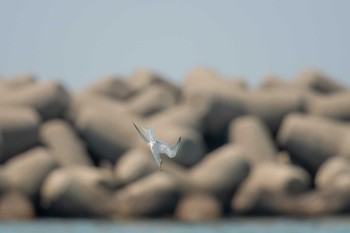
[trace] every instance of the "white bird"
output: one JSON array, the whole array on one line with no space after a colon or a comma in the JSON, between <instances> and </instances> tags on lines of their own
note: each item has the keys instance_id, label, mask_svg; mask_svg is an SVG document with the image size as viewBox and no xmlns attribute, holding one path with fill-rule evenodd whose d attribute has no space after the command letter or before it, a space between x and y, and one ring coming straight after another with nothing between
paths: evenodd
<instances>
[{"instance_id":1,"label":"white bird","mask_svg":"<svg viewBox=\"0 0 350 233\"><path fill-rule=\"evenodd\" d=\"M143 128L144 132L147 134L148 138L141 133L141 132L135 124L133 121L134 126L143 140L145 142L146 142L150 150L151 151L156 162L160 168L161 171L162 169L162 160L160 154L164 153L165 154L170 158L171 158L175 157L180 147L181 140L181 136L178 140L173 146L170 146L164 142L161 141L156 139L153 134L154 134L154 129L147 130Z\"/></svg>"}]
</instances>

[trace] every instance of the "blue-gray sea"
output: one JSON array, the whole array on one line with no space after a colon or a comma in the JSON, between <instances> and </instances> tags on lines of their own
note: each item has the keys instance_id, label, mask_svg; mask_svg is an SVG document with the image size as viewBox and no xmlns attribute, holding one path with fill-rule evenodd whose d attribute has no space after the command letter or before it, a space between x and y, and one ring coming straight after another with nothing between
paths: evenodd
<instances>
[{"instance_id":1,"label":"blue-gray sea","mask_svg":"<svg viewBox=\"0 0 350 233\"><path fill-rule=\"evenodd\" d=\"M0 223L0 232L13 233L17 232L20 233L113 233L117 232L128 233L139 233L137 232L149 233L210 233L214 232L223 233L235 232L240 233L259 233L263 232L280 233L307 233L311 232L324 233L350 233L350 218L328 219L302 220L278 219L245 219L223 220L215 222L193 224L173 221L163 220L137 221L120 221L116 222L100 221L78 220L42 220L26 222L4 222Z\"/></svg>"}]
</instances>

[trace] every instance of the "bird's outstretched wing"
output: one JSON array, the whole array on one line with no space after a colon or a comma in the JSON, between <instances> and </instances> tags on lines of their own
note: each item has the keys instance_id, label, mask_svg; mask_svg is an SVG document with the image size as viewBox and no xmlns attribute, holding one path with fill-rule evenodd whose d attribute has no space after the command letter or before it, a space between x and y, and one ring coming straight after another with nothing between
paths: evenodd
<instances>
[{"instance_id":1,"label":"bird's outstretched wing","mask_svg":"<svg viewBox=\"0 0 350 233\"><path fill-rule=\"evenodd\" d=\"M164 142L157 140L158 145L159 143L160 153L168 154L166 155L171 158L175 157L180 147L181 141L181 136L176 143L172 146L170 146Z\"/></svg>"},{"instance_id":2,"label":"bird's outstretched wing","mask_svg":"<svg viewBox=\"0 0 350 233\"><path fill-rule=\"evenodd\" d=\"M134 125L139 134L143 140L144 142L149 143L149 139L148 141L147 137L144 136L135 124L133 121L133 123Z\"/></svg>"}]
</instances>

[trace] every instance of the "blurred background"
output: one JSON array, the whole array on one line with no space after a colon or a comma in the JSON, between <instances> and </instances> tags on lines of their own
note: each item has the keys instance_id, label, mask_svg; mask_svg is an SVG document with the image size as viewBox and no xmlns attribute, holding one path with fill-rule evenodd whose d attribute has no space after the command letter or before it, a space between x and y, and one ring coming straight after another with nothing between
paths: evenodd
<instances>
[{"instance_id":1,"label":"blurred background","mask_svg":"<svg viewBox=\"0 0 350 233\"><path fill-rule=\"evenodd\" d=\"M350 60L349 1L306 0L302 1L95 1L8 1L0 0L0 221L28 221L24 224L0 224L0 231L61 232L63 221L76 232L99 232L102 225L106 232L161 232L230 232L233 228L240 232L284 232L286 228L294 232L309 232L316 229L321 232L342 232L349 228L350 198L350 66L346 63ZM132 123L147 129L154 127L156 138L171 144L182 138L180 149L173 160L163 156L163 171L158 167Z\"/></svg>"},{"instance_id":2,"label":"blurred background","mask_svg":"<svg viewBox=\"0 0 350 233\"><path fill-rule=\"evenodd\" d=\"M227 76L242 76L253 86L266 75L271 73L277 74L286 79L291 79L303 68L318 68L333 75L336 79L347 82L350 72L348 64L350 51L349 45L350 35L348 28L350 2L345 0L307 0L285 1L272 0L258 1L251 0L245 1L156 1L98 1L82 0L66 1L40 0L28 1L18 0L12 1L0 0L0 75L9 76L25 72L35 73L42 79L58 79L72 89L81 89L104 74L117 73L125 76L136 68L144 67L158 71L174 82L181 83L187 71L198 65L205 65L215 68Z\"/></svg>"}]
</instances>

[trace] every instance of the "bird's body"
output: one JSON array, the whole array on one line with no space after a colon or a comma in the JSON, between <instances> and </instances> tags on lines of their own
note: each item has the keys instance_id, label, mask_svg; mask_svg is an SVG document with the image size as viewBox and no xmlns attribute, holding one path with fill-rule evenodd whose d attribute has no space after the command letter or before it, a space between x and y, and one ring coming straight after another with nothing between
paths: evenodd
<instances>
[{"instance_id":1,"label":"bird's body","mask_svg":"<svg viewBox=\"0 0 350 233\"><path fill-rule=\"evenodd\" d=\"M179 149L181 141L181 136L178 140L173 146L170 146L164 142L157 140L154 136L154 129L148 130L144 130L148 137L144 136L135 124L133 123L136 129L143 140L148 146L153 155L154 158L161 170L162 170L162 160L160 155L163 153L168 155L167 156L171 158L175 157Z\"/></svg>"}]
</instances>

